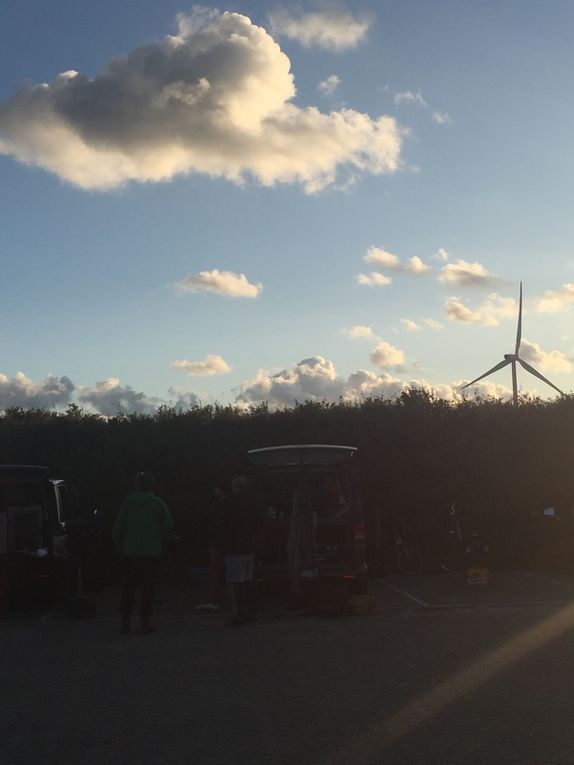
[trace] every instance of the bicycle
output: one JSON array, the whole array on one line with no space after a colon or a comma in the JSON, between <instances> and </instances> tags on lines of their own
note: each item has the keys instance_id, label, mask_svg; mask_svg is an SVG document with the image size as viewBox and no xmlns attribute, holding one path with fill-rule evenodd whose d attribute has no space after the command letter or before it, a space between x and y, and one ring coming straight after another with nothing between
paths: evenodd
<instances>
[{"instance_id":1,"label":"bicycle","mask_svg":"<svg viewBox=\"0 0 574 765\"><path fill-rule=\"evenodd\" d=\"M394 544L394 559L397 569L402 573L409 575L415 575L421 571L423 563L422 555L418 547L405 541L406 536L404 522L400 524L395 524L393 546ZM401 532L401 525L404 530Z\"/></svg>"},{"instance_id":2,"label":"bicycle","mask_svg":"<svg viewBox=\"0 0 574 765\"><path fill-rule=\"evenodd\" d=\"M459 574L464 572L466 568L466 546L462 528L462 521L457 515L455 502L453 503L449 511L447 538L444 558L440 564L442 569L448 573Z\"/></svg>"},{"instance_id":3,"label":"bicycle","mask_svg":"<svg viewBox=\"0 0 574 765\"><path fill-rule=\"evenodd\" d=\"M449 513L449 526L445 554L440 567L448 573L461 574L473 567L485 565L489 551L489 546L477 528L473 527L465 530L463 525L464 521L457 516L456 504L452 503Z\"/></svg>"}]
</instances>

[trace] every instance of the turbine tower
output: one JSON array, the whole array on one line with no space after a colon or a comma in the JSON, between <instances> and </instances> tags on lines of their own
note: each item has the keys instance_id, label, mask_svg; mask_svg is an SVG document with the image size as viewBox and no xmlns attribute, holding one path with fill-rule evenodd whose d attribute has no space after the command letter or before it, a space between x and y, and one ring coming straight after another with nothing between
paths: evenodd
<instances>
[{"instance_id":1,"label":"turbine tower","mask_svg":"<svg viewBox=\"0 0 574 765\"><path fill-rule=\"evenodd\" d=\"M518 392L516 366L517 363L521 365L523 369L544 382L562 395L565 395L561 390L546 378L533 367L520 358L519 354L521 342L522 320L522 282L520 282L519 309L515 352L511 354L505 354L504 359L486 372L467 384L461 386L461 390L470 386L508 365L511 365L513 390L513 401L514 405L518 405Z\"/></svg>"}]
</instances>

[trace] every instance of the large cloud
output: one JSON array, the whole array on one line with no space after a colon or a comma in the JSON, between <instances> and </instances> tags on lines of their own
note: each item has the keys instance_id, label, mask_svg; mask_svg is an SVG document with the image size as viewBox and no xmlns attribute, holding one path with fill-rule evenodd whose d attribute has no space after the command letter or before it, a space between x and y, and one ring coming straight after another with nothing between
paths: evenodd
<instances>
[{"instance_id":1,"label":"large cloud","mask_svg":"<svg viewBox=\"0 0 574 765\"><path fill-rule=\"evenodd\" d=\"M201 11L179 18L179 34L137 49L125 57L112 60L94 79L69 70L48 83L22 88L0 106L0 151L26 164L37 165L84 189L109 189L130 181L163 181L183 173L199 172L241 183L248 175L265 185L300 182L309 193L335 182L341 167L378 174L398 170L403 132L392 117L373 118L348 108L326 114L313 107L300 108L291 103L296 92L289 60L272 37L242 14Z\"/></svg>"},{"instance_id":2,"label":"large cloud","mask_svg":"<svg viewBox=\"0 0 574 765\"><path fill-rule=\"evenodd\" d=\"M59 378L49 375L40 383L35 383L19 371L13 378L0 373L0 411L12 407L21 407L26 409L37 408L51 408L70 404L75 387L72 381L65 376Z\"/></svg>"},{"instance_id":3,"label":"large cloud","mask_svg":"<svg viewBox=\"0 0 574 765\"><path fill-rule=\"evenodd\" d=\"M269 15L272 30L274 34L295 40L305 47L318 47L335 52L340 52L347 49L356 47L365 37L371 22L371 17L367 15L356 18L340 4L326 7L322 10L308 13L295 13L283 8L278 9Z\"/></svg>"},{"instance_id":4,"label":"large cloud","mask_svg":"<svg viewBox=\"0 0 574 765\"><path fill-rule=\"evenodd\" d=\"M508 398L513 394L508 387L485 381L473 386L473 390L460 392L460 387L463 383L433 385L423 379L412 379L404 382L388 373L378 374L370 370L357 370L345 378L339 376L332 362L321 356L316 356L302 361L291 368L274 373L261 369L255 378L244 383L236 400L237 405L245 407L267 401L272 408L292 407L296 402L313 401L323 401L335 403L340 400L358 402L369 397L393 398L410 389L419 389L453 402L479 395L500 398Z\"/></svg>"},{"instance_id":5,"label":"large cloud","mask_svg":"<svg viewBox=\"0 0 574 765\"><path fill-rule=\"evenodd\" d=\"M210 354L203 361L193 362L186 360L179 360L175 361L170 365L174 369L181 369L191 376L208 377L221 374L225 374L231 372L231 368L223 358L219 355Z\"/></svg>"},{"instance_id":6,"label":"large cloud","mask_svg":"<svg viewBox=\"0 0 574 765\"><path fill-rule=\"evenodd\" d=\"M80 402L91 406L101 414L112 417L121 414L151 414L164 402L157 398L149 397L142 392L136 392L130 385L122 386L117 378L109 378L95 383L95 387L79 386L79 393L78 398Z\"/></svg>"},{"instance_id":7,"label":"large cloud","mask_svg":"<svg viewBox=\"0 0 574 765\"><path fill-rule=\"evenodd\" d=\"M244 274L236 274L232 272L215 269L211 271L203 271L198 274L186 276L176 284L176 289L180 292L210 292L236 298L256 298L262 290L262 283L251 284Z\"/></svg>"}]
</instances>

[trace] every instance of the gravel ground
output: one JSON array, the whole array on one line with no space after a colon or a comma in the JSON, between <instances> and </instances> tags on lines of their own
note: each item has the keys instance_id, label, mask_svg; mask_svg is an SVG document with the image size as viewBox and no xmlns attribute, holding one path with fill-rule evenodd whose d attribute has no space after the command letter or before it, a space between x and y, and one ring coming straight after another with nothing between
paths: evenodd
<instances>
[{"instance_id":1,"label":"gravel ground","mask_svg":"<svg viewBox=\"0 0 574 765\"><path fill-rule=\"evenodd\" d=\"M378 608L373 616L317 619L270 608L258 624L234 629L223 626L228 614L198 615L191 609L198 596L181 587L161 589L157 635L118 635L115 592L101 595L97 619L73 622L57 611L26 614L0 622L0 762L4 765L50 764L181 763L323 764L513 763L531 765L574 762L571 728L572 696L570 677L574 666L574 584L550 576L497 573L488 589L470 591L459 578L436 574L390 579L374 585Z\"/></svg>"}]
</instances>

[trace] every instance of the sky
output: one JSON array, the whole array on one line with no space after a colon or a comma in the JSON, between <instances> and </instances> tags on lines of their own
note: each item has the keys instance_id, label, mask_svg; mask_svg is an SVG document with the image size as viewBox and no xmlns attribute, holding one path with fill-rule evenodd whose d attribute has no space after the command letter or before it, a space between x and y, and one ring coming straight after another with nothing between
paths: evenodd
<instances>
[{"instance_id":1,"label":"sky","mask_svg":"<svg viewBox=\"0 0 574 765\"><path fill-rule=\"evenodd\" d=\"M306 400L360 400L366 396L394 396L413 385L456 401L461 387L514 351L520 281L524 290L521 356L566 393L574 388L574 335L571 330L574 301L572 98L574 6L569 1L465 0L280 4L254 1L215 6L153 0L80 1L4 0L0 7L0 313L0 410L12 406L65 408L70 402L109 416L125 412L149 413L165 403L180 408L213 402L281 407ZM511 375L506 367L467 390L468 395L510 396ZM556 391L519 369L520 391L553 398Z\"/></svg>"}]
</instances>

